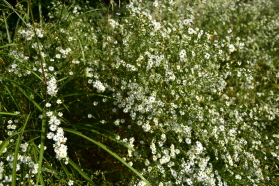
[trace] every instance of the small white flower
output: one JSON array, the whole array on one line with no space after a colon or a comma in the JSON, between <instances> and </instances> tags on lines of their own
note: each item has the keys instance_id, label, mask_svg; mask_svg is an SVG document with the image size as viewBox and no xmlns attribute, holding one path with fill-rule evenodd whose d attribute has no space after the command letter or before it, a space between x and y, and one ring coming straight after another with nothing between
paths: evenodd
<instances>
[{"instance_id":1,"label":"small white flower","mask_svg":"<svg viewBox=\"0 0 279 186\"><path fill-rule=\"evenodd\" d=\"M70 180L69 179L68 184L70 186L72 186L74 183L74 181Z\"/></svg>"},{"instance_id":2,"label":"small white flower","mask_svg":"<svg viewBox=\"0 0 279 186\"><path fill-rule=\"evenodd\" d=\"M51 71L54 71L54 67L50 66L49 67L48 69Z\"/></svg>"},{"instance_id":3,"label":"small white flower","mask_svg":"<svg viewBox=\"0 0 279 186\"><path fill-rule=\"evenodd\" d=\"M210 54L206 53L204 57L206 58L204 59L209 59L210 58Z\"/></svg>"},{"instance_id":4,"label":"small white flower","mask_svg":"<svg viewBox=\"0 0 279 186\"><path fill-rule=\"evenodd\" d=\"M50 130L52 131L56 131L57 127L56 125L50 125Z\"/></svg>"},{"instance_id":5,"label":"small white flower","mask_svg":"<svg viewBox=\"0 0 279 186\"><path fill-rule=\"evenodd\" d=\"M38 170L37 169L33 169L32 174L37 174L38 172Z\"/></svg>"},{"instance_id":6,"label":"small white flower","mask_svg":"<svg viewBox=\"0 0 279 186\"><path fill-rule=\"evenodd\" d=\"M60 57L61 59L61 54L56 54L56 56L55 57L59 59Z\"/></svg>"},{"instance_id":7,"label":"small white flower","mask_svg":"<svg viewBox=\"0 0 279 186\"><path fill-rule=\"evenodd\" d=\"M60 125L61 123L62 122L58 119L55 119L54 122L55 125Z\"/></svg>"},{"instance_id":8,"label":"small white flower","mask_svg":"<svg viewBox=\"0 0 279 186\"><path fill-rule=\"evenodd\" d=\"M184 25L191 25L193 22L193 20L191 19L185 19L183 22Z\"/></svg>"},{"instance_id":9,"label":"small white flower","mask_svg":"<svg viewBox=\"0 0 279 186\"><path fill-rule=\"evenodd\" d=\"M229 46L229 50L230 52L234 52L235 50L235 48L233 44L230 44Z\"/></svg>"},{"instance_id":10,"label":"small white flower","mask_svg":"<svg viewBox=\"0 0 279 186\"><path fill-rule=\"evenodd\" d=\"M192 28L188 28L188 33L191 34L191 35L196 33L196 31Z\"/></svg>"},{"instance_id":11,"label":"small white flower","mask_svg":"<svg viewBox=\"0 0 279 186\"><path fill-rule=\"evenodd\" d=\"M46 115L49 117L53 115L53 112L52 111L48 111L47 113L46 111ZM41 114L41 116L42 116L42 115Z\"/></svg>"},{"instance_id":12,"label":"small white flower","mask_svg":"<svg viewBox=\"0 0 279 186\"><path fill-rule=\"evenodd\" d=\"M50 132L47 134L47 138L50 139L52 139L54 135L54 133Z\"/></svg>"},{"instance_id":13,"label":"small white flower","mask_svg":"<svg viewBox=\"0 0 279 186\"><path fill-rule=\"evenodd\" d=\"M51 104L50 103L46 103L46 107L51 107Z\"/></svg>"}]
</instances>

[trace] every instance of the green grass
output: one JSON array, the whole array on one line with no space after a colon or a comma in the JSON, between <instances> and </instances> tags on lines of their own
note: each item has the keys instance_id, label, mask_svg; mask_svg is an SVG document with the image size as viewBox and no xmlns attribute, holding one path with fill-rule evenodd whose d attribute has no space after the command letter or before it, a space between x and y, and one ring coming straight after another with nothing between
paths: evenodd
<instances>
[{"instance_id":1,"label":"green grass","mask_svg":"<svg viewBox=\"0 0 279 186\"><path fill-rule=\"evenodd\" d=\"M279 181L278 174L278 137L279 96L278 91L279 66L278 51L278 3L272 1L256 0L246 2L242 1L188 1L176 0L116 2L108 5L97 3L78 1L56 1L47 3L42 1L23 1L14 6L3 0L0 4L1 13L0 38L0 137L0 185L183 185L277 185Z\"/></svg>"}]
</instances>

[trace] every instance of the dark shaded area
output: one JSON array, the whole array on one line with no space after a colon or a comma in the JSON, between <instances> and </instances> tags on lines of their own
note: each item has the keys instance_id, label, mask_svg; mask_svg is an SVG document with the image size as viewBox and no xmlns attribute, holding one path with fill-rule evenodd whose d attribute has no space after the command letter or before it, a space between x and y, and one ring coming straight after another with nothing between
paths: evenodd
<instances>
[{"instance_id":1,"label":"dark shaded area","mask_svg":"<svg viewBox=\"0 0 279 186\"><path fill-rule=\"evenodd\" d=\"M15 31L18 26L22 24L22 22L16 13L11 9L17 8L17 4L20 3L24 9L28 10L28 0L24 1L16 0L6 0L7 3L0 1L0 17L5 17L7 20L7 22L12 42L13 40ZM114 4L109 0L93 0L95 1L89 0L79 0L74 2L81 7L89 6L91 9L98 8L102 8L108 11L103 13L103 16L107 16L107 14L114 14L121 15L121 13L125 7L129 0L114 0ZM45 22L50 22L48 14L52 5L50 0L30 0L32 8L32 11L35 22L40 22L40 13ZM8 43L7 35L6 30L5 24L0 24L0 32L2 36L1 40L5 43ZM72 5L73 1L67 0L62 0L61 2L66 5Z\"/></svg>"}]
</instances>

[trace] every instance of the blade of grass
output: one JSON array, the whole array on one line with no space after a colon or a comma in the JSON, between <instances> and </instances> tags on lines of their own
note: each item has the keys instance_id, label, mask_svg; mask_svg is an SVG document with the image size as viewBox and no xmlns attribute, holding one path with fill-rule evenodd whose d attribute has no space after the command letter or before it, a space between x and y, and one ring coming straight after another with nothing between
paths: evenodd
<instances>
[{"instance_id":1,"label":"blade of grass","mask_svg":"<svg viewBox=\"0 0 279 186\"><path fill-rule=\"evenodd\" d=\"M88 16L88 14L93 13L91 12L96 13L103 11L100 9L93 9L95 10L90 10L82 13L78 16L74 17L75 20L79 20L81 18Z\"/></svg>"},{"instance_id":2,"label":"blade of grass","mask_svg":"<svg viewBox=\"0 0 279 186\"><path fill-rule=\"evenodd\" d=\"M70 177L70 173L64 163L60 161L60 163L62 167L68 178Z\"/></svg>"},{"instance_id":3,"label":"blade of grass","mask_svg":"<svg viewBox=\"0 0 279 186\"><path fill-rule=\"evenodd\" d=\"M39 156L39 160L38 164L39 164L37 176L36 183L37 186L40 178L41 184L42 185L44 185L43 178L41 178L42 174L41 176L41 168L43 159L44 149L45 140L47 124L46 123L46 112L44 109L43 112L42 125L41 136L40 151Z\"/></svg>"},{"instance_id":4,"label":"blade of grass","mask_svg":"<svg viewBox=\"0 0 279 186\"><path fill-rule=\"evenodd\" d=\"M84 52L83 45L81 42L81 40L78 40L79 42L80 47L82 55L82 60L83 58L84 65L86 65L86 61Z\"/></svg>"},{"instance_id":5,"label":"blade of grass","mask_svg":"<svg viewBox=\"0 0 279 186\"><path fill-rule=\"evenodd\" d=\"M78 171L80 175L86 179L91 185L96 186L96 184L88 177L86 173L81 170L78 165L76 165L69 157L69 161L68 161L71 166L77 171Z\"/></svg>"},{"instance_id":6,"label":"blade of grass","mask_svg":"<svg viewBox=\"0 0 279 186\"><path fill-rule=\"evenodd\" d=\"M4 112L0 112L0 115L6 115L15 116L19 114L14 113Z\"/></svg>"},{"instance_id":7,"label":"blade of grass","mask_svg":"<svg viewBox=\"0 0 279 186\"><path fill-rule=\"evenodd\" d=\"M17 166L18 156L19 148L21 140L22 133L24 132L26 125L29 120L30 116L30 114L28 114L23 126L21 129L19 134L18 135L18 136L15 149L13 162L12 177L12 186L15 186L16 184L16 172Z\"/></svg>"},{"instance_id":8,"label":"blade of grass","mask_svg":"<svg viewBox=\"0 0 279 186\"><path fill-rule=\"evenodd\" d=\"M1 143L0 148L0 156L2 156L2 153L4 149L8 146L9 142L9 140L7 139Z\"/></svg>"},{"instance_id":9,"label":"blade of grass","mask_svg":"<svg viewBox=\"0 0 279 186\"><path fill-rule=\"evenodd\" d=\"M122 145L131 150L134 150L134 148L123 143L121 143L112 137L105 134L103 134L99 132L96 130L92 129L92 124L71 124L67 123L67 124L72 126L73 127L77 129L82 129L80 130L85 129L86 131L90 131L91 132L99 135L109 139L113 141ZM107 132L111 134L113 134L112 132L99 128L99 129ZM85 126L87 127L89 128L85 128ZM96 128L98 128L97 126Z\"/></svg>"},{"instance_id":10,"label":"blade of grass","mask_svg":"<svg viewBox=\"0 0 279 186\"><path fill-rule=\"evenodd\" d=\"M24 94L26 98L27 96L27 99L33 103L39 110L41 112L44 110L38 105L40 104L36 103L32 98L31 99L29 95L32 95L30 94L29 94L25 91L14 81L7 78L2 78L9 81L13 83L13 85L17 87L19 91L23 93L23 96ZM16 103L18 102L13 99L16 105L18 105L18 108L21 112L22 114L22 110L21 107ZM5 85L4 85L9 92L10 95L12 96L12 95L7 86Z\"/></svg>"},{"instance_id":11,"label":"blade of grass","mask_svg":"<svg viewBox=\"0 0 279 186\"><path fill-rule=\"evenodd\" d=\"M23 17L14 9L12 5L7 2L6 0L2 0L6 5L7 6L13 10L23 22L26 26L27 24Z\"/></svg>"},{"instance_id":12,"label":"blade of grass","mask_svg":"<svg viewBox=\"0 0 279 186\"><path fill-rule=\"evenodd\" d=\"M9 27L7 23L7 19L5 13L3 13L5 25L7 37L8 38L8 42L11 43L11 39L9 29Z\"/></svg>"},{"instance_id":13,"label":"blade of grass","mask_svg":"<svg viewBox=\"0 0 279 186\"><path fill-rule=\"evenodd\" d=\"M17 103L19 102L14 96L7 85L5 83L4 86L9 95L12 99L14 102L14 103L16 106L18 110L19 111L21 112L19 113L23 113L23 111L19 104Z\"/></svg>"},{"instance_id":14,"label":"blade of grass","mask_svg":"<svg viewBox=\"0 0 279 186\"><path fill-rule=\"evenodd\" d=\"M30 72L36 76L40 81L43 81L43 78L37 74L30 68L26 65L23 64L26 69L30 70Z\"/></svg>"},{"instance_id":15,"label":"blade of grass","mask_svg":"<svg viewBox=\"0 0 279 186\"><path fill-rule=\"evenodd\" d=\"M85 95L98 96L107 98L111 99L115 99L114 98L104 95L93 93L74 93L70 94L62 95L62 97L69 97L74 96Z\"/></svg>"},{"instance_id":16,"label":"blade of grass","mask_svg":"<svg viewBox=\"0 0 279 186\"><path fill-rule=\"evenodd\" d=\"M103 144L92 139L88 137L77 131L70 129L64 128L64 131L71 132L69 133L75 134L95 144L101 148L106 151L117 159L126 166L133 172L137 175L150 186L152 185L136 170L132 167L120 157L115 153L110 150L104 145Z\"/></svg>"},{"instance_id":17,"label":"blade of grass","mask_svg":"<svg viewBox=\"0 0 279 186\"><path fill-rule=\"evenodd\" d=\"M15 43L11 43L9 44L5 44L7 45L0 46L0 48L4 48L12 46L17 46L19 44Z\"/></svg>"}]
</instances>

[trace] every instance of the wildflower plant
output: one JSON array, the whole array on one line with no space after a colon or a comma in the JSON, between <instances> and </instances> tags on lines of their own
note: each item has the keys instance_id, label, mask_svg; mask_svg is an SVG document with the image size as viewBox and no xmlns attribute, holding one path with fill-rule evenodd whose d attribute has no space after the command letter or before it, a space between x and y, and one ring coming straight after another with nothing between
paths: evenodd
<instances>
[{"instance_id":1,"label":"wildflower plant","mask_svg":"<svg viewBox=\"0 0 279 186\"><path fill-rule=\"evenodd\" d=\"M272 1L255 0L250 2L217 0L210 1L155 0L156 1L133 0L117 5L123 7L121 14L113 14L115 4L111 3L111 15L103 16L103 6L92 7L89 0L82 5L75 2L52 1L46 21L40 11L42 4L38 2L40 15L37 22L33 17L31 1L13 6L3 0L4 14L3 22L6 34L2 36L0 85L2 90L0 110L1 131L4 135L0 145L0 184L51 185L98 185L103 184L134 185L270 185L278 183L278 113L278 91L277 80L279 76L278 55L278 20L277 5ZM7 14L17 14L18 23L11 38Z\"/></svg>"}]
</instances>

